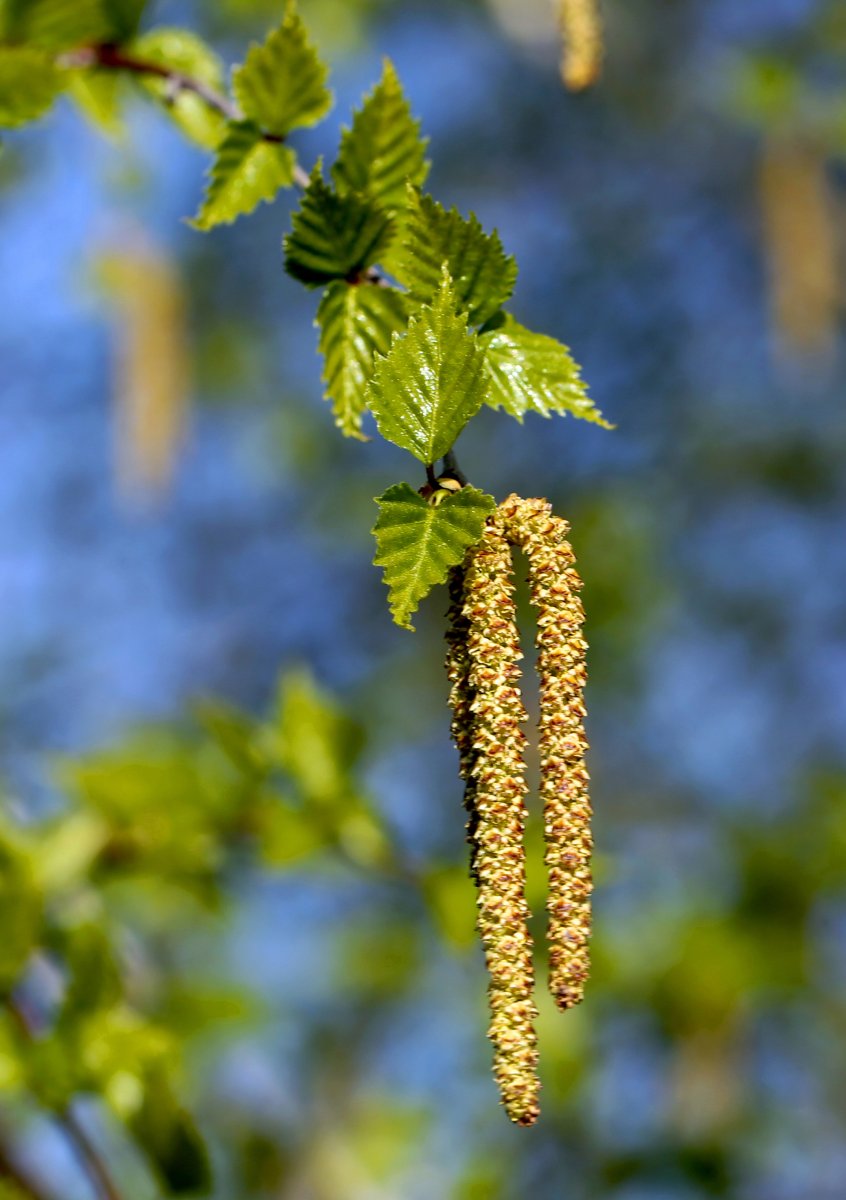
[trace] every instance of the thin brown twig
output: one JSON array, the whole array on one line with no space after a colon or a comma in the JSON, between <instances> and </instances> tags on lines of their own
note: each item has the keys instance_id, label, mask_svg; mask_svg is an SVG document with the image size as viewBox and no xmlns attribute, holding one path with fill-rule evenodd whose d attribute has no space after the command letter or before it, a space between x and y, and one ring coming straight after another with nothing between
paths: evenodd
<instances>
[{"instance_id":1,"label":"thin brown twig","mask_svg":"<svg viewBox=\"0 0 846 1200\"><path fill-rule=\"evenodd\" d=\"M229 97L201 80L175 69L143 59L126 52L116 45L108 43L81 47L63 56L59 62L66 68L115 70L142 77L157 78L167 83L174 93L187 92L197 96L212 109L231 121L243 120L243 115L235 102ZM308 173L297 163L294 168L294 178L298 187L305 188L309 183ZM283 137L263 130L260 135L264 141L275 144L285 142Z\"/></svg>"}]
</instances>

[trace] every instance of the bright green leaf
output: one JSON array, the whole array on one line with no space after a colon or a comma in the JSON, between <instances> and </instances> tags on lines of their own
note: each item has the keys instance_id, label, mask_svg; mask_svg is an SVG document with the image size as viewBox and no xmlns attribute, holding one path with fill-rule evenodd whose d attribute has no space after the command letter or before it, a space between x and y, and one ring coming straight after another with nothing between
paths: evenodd
<instances>
[{"instance_id":1,"label":"bright green leaf","mask_svg":"<svg viewBox=\"0 0 846 1200\"><path fill-rule=\"evenodd\" d=\"M118 72L90 69L69 71L68 92L82 113L101 133L110 138L119 138L123 132L120 101L126 82Z\"/></svg>"},{"instance_id":2,"label":"bright green leaf","mask_svg":"<svg viewBox=\"0 0 846 1200\"><path fill-rule=\"evenodd\" d=\"M263 44L251 46L243 65L233 74L233 90L245 116L270 133L283 137L296 127L313 125L325 115L331 106L332 96L326 86L327 68L308 38L304 25L293 4L289 3L285 17L280 27L271 33Z\"/></svg>"},{"instance_id":3,"label":"bright green leaf","mask_svg":"<svg viewBox=\"0 0 846 1200\"><path fill-rule=\"evenodd\" d=\"M307 673L295 672L286 676L281 682L278 716L272 733L277 760L291 777L306 804L326 808L348 804L353 791L351 772L362 748L362 731L358 724L344 713L330 698L318 688Z\"/></svg>"},{"instance_id":4,"label":"bright green leaf","mask_svg":"<svg viewBox=\"0 0 846 1200\"><path fill-rule=\"evenodd\" d=\"M409 451L425 464L432 464L450 449L465 425L484 403L486 391L483 354L476 334L468 333L466 315L456 313L455 294L448 277L444 275L442 286L433 303L424 307L410 322L407 333L402 336L394 335L389 353L378 359L366 398L383 437Z\"/></svg>"},{"instance_id":5,"label":"bright green leaf","mask_svg":"<svg viewBox=\"0 0 846 1200\"><path fill-rule=\"evenodd\" d=\"M526 412L534 412L546 417L556 414L568 414L611 428L589 396L578 366L566 346L550 337L530 331L517 323L510 315L503 315L502 324L481 334L479 340L485 351L485 364L490 386L487 403L494 408L502 408L521 423Z\"/></svg>"},{"instance_id":6,"label":"bright green leaf","mask_svg":"<svg viewBox=\"0 0 846 1200\"><path fill-rule=\"evenodd\" d=\"M447 211L431 197L422 195L415 189L410 189L408 223L403 244L392 260L392 268L414 297L423 302L431 300L440 285L443 263L447 263L454 284L457 306L468 311L469 324L480 325L490 318L512 294L517 274L515 258L505 255L498 233L485 234L475 215L466 220L454 209Z\"/></svg>"},{"instance_id":7,"label":"bright green leaf","mask_svg":"<svg viewBox=\"0 0 846 1200\"><path fill-rule=\"evenodd\" d=\"M410 618L431 588L445 581L450 568L461 562L467 549L480 539L486 519L496 506L493 498L468 486L449 495L438 505L431 504L406 483L392 486L378 500L380 514L373 532L377 543L375 565L384 567L384 580L389 589L389 602L395 622L405 628L413 629Z\"/></svg>"},{"instance_id":8,"label":"bright green leaf","mask_svg":"<svg viewBox=\"0 0 846 1200\"><path fill-rule=\"evenodd\" d=\"M369 196L387 210L403 209L408 201L407 182L421 187L430 167L424 155L429 140L420 138L420 123L414 119L393 66L386 59L381 81L365 100L361 109L355 113L351 128L343 131L339 157L331 171L339 194L354 192Z\"/></svg>"},{"instance_id":9,"label":"bright green leaf","mask_svg":"<svg viewBox=\"0 0 846 1200\"><path fill-rule=\"evenodd\" d=\"M257 126L245 122L230 123L217 151L215 160L210 170L207 192L199 213L192 223L198 229L206 231L222 223L231 224L239 216L251 212L261 203L273 200L281 188L291 186L294 181L295 154L289 147L266 141Z\"/></svg>"},{"instance_id":10,"label":"bright green leaf","mask_svg":"<svg viewBox=\"0 0 846 1200\"><path fill-rule=\"evenodd\" d=\"M284 241L286 271L306 285L316 286L337 279L352 279L377 260L390 239L391 223L387 215L363 198L355 195L339 196L324 183L318 164L313 173L300 207L293 217L291 232Z\"/></svg>"},{"instance_id":11,"label":"bright green leaf","mask_svg":"<svg viewBox=\"0 0 846 1200\"><path fill-rule=\"evenodd\" d=\"M108 934L103 926L94 922L85 922L66 931L62 939L62 949L69 976L68 985L61 1011L60 1020L65 1025L87 1014L112 1007L122 998L123 988L120 970Z\"/></svg>"},{"instance_id":12,"label":"bright green leaf","mask_svg":"<svg viewBox=\"0 0 846 1200\"><path fill-rule=\"evenodd\" d=\"M49 109L64 86L65 75L55 67L48 57L37 50L25 47L0 47L0 126L12 127L24 124L41 116Z\"/></svg>"},{"instance_id":13,"label":"bright green leaf","mask_svg":"<svg viewBox=\"0 0 846 1200\"><path fill-rule=\"evenodd\" d=\"M407 307L404 295L393 289L363 283L356 286L339 279L328 286L319 308L316 320L321 330L320 349L325 358L324 379L327 386L327 398L332 401L336 423L345 435L362 438L361 425L366 406L365 395L372 372L375 353L386 355L390 348L392 334L406 328Z\"/></svg>"},{"instance_id":14,"label":"bright green leaf","mask_svg":"<svg viewBox=\"0 0 846 1200\"><path fill-rule=\"evenodd\" d=\"M135 40L131 48L134 55L144 61L196 80L214 91L222 91L224 86L224 67L216 52L193 32L179 28L157 27ZM167 80L150 76L141 78L142 87L163 105L166 111L189 138L207 149L214 148L221 139L226 124L223 116L199 96L186 89L175 90Z\"/></svg>"}]
</instances>

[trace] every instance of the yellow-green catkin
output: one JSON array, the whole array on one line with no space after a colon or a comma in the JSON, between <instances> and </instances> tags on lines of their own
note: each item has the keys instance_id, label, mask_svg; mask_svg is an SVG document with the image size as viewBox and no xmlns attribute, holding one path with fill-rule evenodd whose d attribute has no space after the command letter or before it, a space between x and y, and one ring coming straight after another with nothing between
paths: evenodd
<instances>
[{"instance_id":1,"label":"yellow-green catkin","mask_svg":"<svg viewBox=\"0 0 846 1200\"><path fill-rule=\"evenodd\" d=\"M568 522L552 515L550 505L544 500L522 500L513 494L499 508L508 538L523 550L528 560L531 599L537 614L538 671L540 687L540 759L548 890L549 988L559 1008L568 1009L582 1000L589 967L592 880L591 867L592 840L589 777L584 763L587 744L584 731L585 641L581 634L585 614L579 595L582 584L568 539Z\"/></svg>"},{"instance_id":2,"label":"yellow-green catkin","mask_svg":"<svg viewBox=\"0 0 846 1200\"><path fill-rule=\"evenodd\" d=\"M508 1116L518 1125L532 1125L539 1115L536 1038L534 1023L532 942L528 927L523 839L525 822L524 735L520 726L527 719L519 688L521 655L513 595L511 551L498 512L490 517L480 543L468 553L465 569L462 612L466 623L466 649L469 661L466 690L472 715L472 744L463 756L471 787L475 878L478 885L478 924L488 968L491 1020L488 1034L494 1049L494 1072Z\"/></svg>"},{"instance_id":3,"label":"yellow-green catkin","mask_svg":"<svg viewBox=\"0 0 846 1200\"><path fill-rule=\"evenodd\" d=\"M563 39L563 49L561 63L561 76L566 87L572 91L584 90L596 81L601 71L603 54L603 31L599 0L558 0L558 17Z\"/></svg>"},{"instance_id":4,"label":"yellow-green catkin","mask_svg":"<svg viewBox=\"0 0 846 1200\"><path fill-rule=\"evenodd\" d=\"M470 847L470 875L477 884L475 836L478 819L475 800L476 788L472 768L476 755L474 748L474 718L472 710L474 691L470 684L470 658L467 644L469 623L463 613L465 572L463 567L454 567L447 578L450 601L446 639L448 646L446 661L447 676L450 684L449 704L452 711L451 734L459 753L459 776L465 782L464 805L468 815L467 828L467 841Z\"/></svg>"}]
</instances>

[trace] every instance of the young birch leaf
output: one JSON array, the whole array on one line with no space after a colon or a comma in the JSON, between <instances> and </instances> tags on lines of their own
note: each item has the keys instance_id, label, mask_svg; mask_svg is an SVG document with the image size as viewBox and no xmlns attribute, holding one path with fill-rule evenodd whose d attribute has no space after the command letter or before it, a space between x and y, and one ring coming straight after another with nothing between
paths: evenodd
<instances>
[{"instance_id":1,"label":"young birch leaf","mask_svg":"<svg viewBox=\"0 0 846 1200\"><path fill-rule=\"evenodd\" d=\"M354 114L351 128L343 130L339 157L332 169L332 175L338 194L358 192L371 198L389 211L405 208L408 200L407 182L421 187L428 172L429 164L424 156L428 140L420 137L420 123L414 119L395 70L389 60L385 60L382 79L366 99L361 109Z\"/></svg>"},{"instance_id":2,"label":"young birch leaf","mask_svg":"<svg viewBox=\"0 0 846 1200\"><path fill-rule=\"evenodd\" d=\"M109 24L109 33L112 40L119 44L125 43L135 36L143 14L147 4L147 0L100 0L104 12Z\"/></svg>"},{"instance_id":3,"label":"young birch leaf","mask_svg":"<svg viewBox=\"0 0 846 1200\"><path fill-rule=\"evenodd\" d=\"M480 325L490 318L512 294L517 274L516 259L506 255L496 232L486 235L474 214L467 221L454 208L448 212L431 197L422 195L415 189L410 189L408 222L403 245L392 262L392 268L414 298L425 302L435 294L440 283L442 266L445 261L454 282L457 305L467 310L470 324Z\"/></svg>"},{"instance_id":4,"label":"young birch leaf","mask_svg":"<svg viewBox=\"0 0 846 1200\"><path fill-rule=\"evenodd\" d=\"M502 323L480 335L479 340L485 351L485 367L490 386L487 402L493 409L502 408L521 423L526 413L534 412L546 417L556 414L567 414L587 420L609 429L614 427L602 415L589 396L578 366L566 346L552 338L529 330L517 323L510 315L504 314Z\"/></svg>"},{"instance_id":5,"label":"young birch leaf","mask_svg":"<svg viewBox=\"0 0 846 1200\"><path fill-rule=\"evenodd\" d=\"M366 390L372 373L375 354L386 355L390 349L391 335L405 328L407 317L407 305L403 294L393 289L364 283L355 286L340 280L330 284L323 297L317 315L317 323L321 331L319 347L325 359L324 377L327 398L332 401L336 424L346 436L362 438L361 425L366 406Z\"/></svg>"},{"instance_id":6,"label":"young birch leaf","mask_svg":"<svg viewBox=\"0 0 846 1200\"><path fill-rule=\"evenodd\" d=\"M424 306L410 322L404 336L394 335L388 355L378 359L367 395L367 403L374 414L379 431L383 437L413 454L424 464L432 464L449 450L465 425L484 403L486 396L483 353L475 334L467 331L467 315L456 313L455 294L448 275L444 272L442 285L432 304Z\"/></svg>"},{"instance_id":7,"label":"young birch leaf","mask_svg":"<svg viewBox=\"0 0 846 1200\"><path fill-rule=\"evenodd\" d=\"M383 567L385 582L389 589L389 601L394 621L403 628L414 629L410 618L432 587L445 581L450 568L461 562L467 549L480 539L486 519L496 506L493 498L469 486L449 495L437 506L431 504L405 483L389 488L377 501L381 509L374 530L377 546L375 565Z\"/></svg>"},{"instance_id":8,"label":"young birch leaf","mask_svg":"<svg viewBox=\"0 0 846 1200\"><path fill-rule=\"evenodd\" d=\"M228 126L210 170L207 192L199 213L192 223L198 230L207 231L222 223L231 224L241 215L251 212L261 203L273 200L281 188L292 186L294 179L295 154L289 147L264 140L260 129L248 122L232 122Z\"/></svg>"},{"instance_id":9,"label":"young birch leaf","mask_svg":"<svg viewBox=\"0 0 846 1200\"><path fill-rule=\"evenodd\" d=\"M52 105L65 83L64 73L58 70L47 56L36 50L25 47L0 47L0 126L13 127L35 120L44 114Z\"/></svg>"},{"instance_id":10,"label":"young birch leaf","mask_svg":"<svg viewBox=\"0 0 846 1200\"><path fill-rule=\"evenodd\" d=\"M324 183L319 163L315 168L299 209L292 218L292 231L284 240L286 270L294 277L310 286L317 286L335 279L352 279L377 260L391 236L391 218L363 198L355 195L339 196Z\"/></svg>"},{"instance_id":11,"label":"young birch leaf","mask_svg":"<svg viewBox=\"0 0 846 1200\"><path fill-rule=\"evenodd\" d=\"M331 106L332 96L325 83L328 71L308 37L304 25L293 4L289 3L283 22L262 44L251 46L243 65L233 74L233 90L245 116L269 133L283 137L296 127L313 125L325 115Z\"/></svg>"},{"instance_id":12,"label":"young birch leaf","mask_svg":"<svg viewBox=\"0 0 846 1200\"><path fill-rule=\"evenodd\" d=\"M179 28L157 27L135 40L131 47L132 53L140 59L166 69L195 79L213 90L222 91L224 86L224 66L215 51L193 32ZM212 149L219 143L226 124L224 118L200 97L184 89L174 92L167 80L153 77L144 77L140 81L145 91L161 103L186 136L205 148Z\"/></svg>"}]
</instances>

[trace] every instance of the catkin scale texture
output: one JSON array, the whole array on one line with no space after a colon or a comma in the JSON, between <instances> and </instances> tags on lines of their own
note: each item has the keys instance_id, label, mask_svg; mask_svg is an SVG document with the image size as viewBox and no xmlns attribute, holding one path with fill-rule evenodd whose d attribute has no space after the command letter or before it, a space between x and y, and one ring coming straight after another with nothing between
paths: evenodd
<instances>
[{"instance_id":1,"label":"catkin scale texture","mask_svg":"<svg viewBox=\"0 0 846 1200\"><path fill-rule=\"evenodd\" d=\"M539 1115L535 1019L532 941L528 928L523 837L525 821L524 736L521 726L527 718L519 689L521 651L515 616L510 548L496 514L489 521L480 543L469 553L464 575L462 615L466 623L467 685L458 699L468 698L470 719L461 736L470 797L473 868L478 887L478 924L489 974L490 1036L494 1051L494 1072L507 1113L516 1124L531 1125Z\"/></svg>"},{"instance_id":2,"label":"catkin scale texture","mask_svg":"<svg viewBox=\"0 0 846 1200\"><path fill-rule=\"evenodd\" d=\"M584 731L585 641L582 635L584 612L579 593L582 585L567 536L569 525L552 514L548 502L510 496L500 508L509 539L525 553L528 562L530 594L537 616L538 671L540 690L539 742L548 896L549 988L558 1007L565 1010L581 1001L589 971L592 878L591 867L592 844L589 778L584 762L588 746Z\"/></svg>"},{"instance_id":3,"label":"catkin scale texture","mask_svg":"<svg viewBox=\"0 0 846 1200\"><path fill-rule=\"evenodd\" d=\"M512 545L523 550L528 563L530 595L536 613L540 704L539 741L548 896L549 987L557 1005L564 1010L581 1001L589 966L591 871L591 839L583 694L586 678L581 584L567 538L568 524L552 515L549 503L511 495L488 520L483 537L451 575L447 665L453 714L452 731L459 753L471 850L471 873L478 887L479 927L490 977L491 1037L494 1047L494 1071L508 1115L518 1124L531 1125L539 1114L532 957L525 892L525 778L523 722L527 719L519 688L521 656L513 595Z\"/></svg>"}]
</instances>

